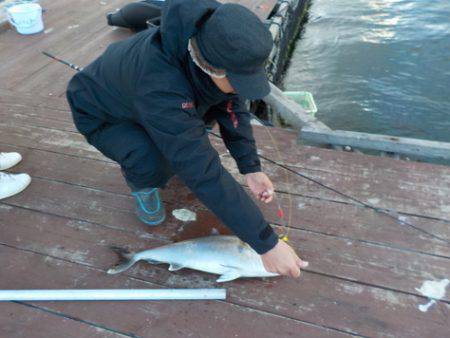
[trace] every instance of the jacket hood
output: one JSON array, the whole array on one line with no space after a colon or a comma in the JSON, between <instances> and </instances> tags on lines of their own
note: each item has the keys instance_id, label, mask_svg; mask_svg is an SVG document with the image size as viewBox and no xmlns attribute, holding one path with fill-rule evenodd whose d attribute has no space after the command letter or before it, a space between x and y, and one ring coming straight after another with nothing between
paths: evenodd
<instances>
[{"instance_id":1,"label":"jacket hood","mask_svg":"<svg viewBox=\"0 0 450 338\"><path fill-rule=\"evenodd\" d=\"M162 45L165 53L182 60L187 50L188 44L188 40L197 33L198 28L213 13L215 9L221 5L219 2L212 0L166 0L163 6L162 10L160 30Z\"/></svg>"}]
</instances>

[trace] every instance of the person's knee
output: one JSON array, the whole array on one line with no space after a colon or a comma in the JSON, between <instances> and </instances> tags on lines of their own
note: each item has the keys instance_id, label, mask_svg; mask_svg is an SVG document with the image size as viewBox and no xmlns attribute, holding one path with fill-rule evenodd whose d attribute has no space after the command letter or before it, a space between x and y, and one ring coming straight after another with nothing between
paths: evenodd
<instances>
[{"instance_id":1,"label":"person's knee","mask_svg":"<svg viewBox=\"0 0 450 338\"><path fill-rule=\"evenodd\" d=\"M161 154L154 150L156 149L151 149L151 146L148 144L142 147L131 149L125 154L121 162L123 168L127 170L131 171L135 174L150 176L160 176L165 174L171 171L168 163Z\"/></svg>"},{"instance_id":2,"label":"person's knee","mask_svg":"<svg viewBox=\"0 0 450 338\"><path fill-rule=\"evenodd\" d=\"M104 122L98 115L99 114L93 105L88 105L85 99L83 99L83 93L80 91L75 92L68 90L66 93L67 100L69 104L72 113L72 117L75 125L78 131L92 144L89 140L91 135L103 126Z\"/></svg>"},{"instance_id":3,"label":"person's knee","mask_svg":"<svg viewBox=\"0 0 450 338\"><path fill-rule=\"evenodd\" d=\"M153 149L151 143L145 145L145 147L136 148L132 150L127 154L125 159L121 163L123 171L127 180L133 183L140 188L157 187L163 187L173 175L173 173L169 163L157 149Z\"/></svg>"},{"instance_id":4,"label":"person's knee","mask_svg":"<svg viewBox=\"0 0 450 338\"><path fill-rule=\"evenodd\" d=\"M173 176L173 172L168 167L160 166L159 167L149 168L144 168L144 170L141 168L122 168L123 175L132 191L144 189L152 187L164 188L169 179Z\"/></svg>"}]
</instances>

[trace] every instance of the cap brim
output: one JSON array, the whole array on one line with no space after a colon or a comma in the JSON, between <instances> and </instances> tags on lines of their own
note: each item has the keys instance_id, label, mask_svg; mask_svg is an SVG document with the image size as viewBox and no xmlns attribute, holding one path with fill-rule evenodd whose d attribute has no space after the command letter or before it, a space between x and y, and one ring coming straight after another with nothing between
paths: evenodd
<instances>
[{"instance_id":1,"label":"cap brim","mask_svg":"<svg viewBox=\"0 0 450 338\"><path fill-rule=\"evenodd\" d=\"M238 74L227 71L227 77L232 86L237 94L245 98L250 100L254 100L261 99L266 96L270 93L270 85L263 67L258 71L251 74Z\"/></svg>"}]
</instances>

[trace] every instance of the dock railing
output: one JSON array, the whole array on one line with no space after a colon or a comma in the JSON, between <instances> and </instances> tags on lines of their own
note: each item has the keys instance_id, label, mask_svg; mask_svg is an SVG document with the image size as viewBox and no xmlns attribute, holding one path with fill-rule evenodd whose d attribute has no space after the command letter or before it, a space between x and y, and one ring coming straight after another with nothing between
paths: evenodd
<instances>
[{"instance_id":1,"label":"dock railing","mask_svg":"<svg viewBox=\"0 0 450 338\"><path fill-rule=\"evenodd\" d=\"M450 160L450 143L411 138L393 136L340 130L333 130L329 127L314 117L307 114L301 106L294 101L284 95L282 91L271 83L271 93L263 99L269 105L290 125L299 131L299 137L300 139L322 145L328 145L334 148L341 149L362 149L379 151L383 154L395 154L411 156L424 157L434 159Z\"/></svg>"}]
</instances>

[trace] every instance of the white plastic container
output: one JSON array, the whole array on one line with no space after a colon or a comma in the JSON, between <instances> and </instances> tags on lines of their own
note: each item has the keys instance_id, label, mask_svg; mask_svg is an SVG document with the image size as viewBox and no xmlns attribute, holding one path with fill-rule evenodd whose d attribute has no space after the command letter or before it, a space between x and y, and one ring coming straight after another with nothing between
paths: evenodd
<instances>
[{"instance_id":1,"label":"white plastic container","mask_svg":"<svg viewBox=\"0 0 450 338\"><path fill-rule=\"evenodd\" d=\"M316 113L318 110L313 97L312 93L305 91L284 91L283 94L290 98L303 107L308 114L314 117Z\"/></svg>"},{"instance_id":2,"label":"white plastic container","mask_svg":"<svg viewBox=\"0 0 450 338\"><path fill-rule=\"evenodd\" d=\"M15 27L18 33L26 35L33 34L40 32L44 30L44 25L42 17L42 7L37 3L18 3L6 8L7 17L10 24Z\"/></svg>"}]
</instances>

